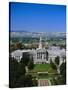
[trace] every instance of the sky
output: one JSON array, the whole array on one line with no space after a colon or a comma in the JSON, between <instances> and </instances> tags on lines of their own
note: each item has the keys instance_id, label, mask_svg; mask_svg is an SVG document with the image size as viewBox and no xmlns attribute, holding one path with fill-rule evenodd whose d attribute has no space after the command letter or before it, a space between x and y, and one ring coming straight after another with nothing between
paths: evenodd
<instances>
[{"instance_id":1,"label":"sky","mask_svg":"<svg viewBox=\"0 0 68 90\"><path fill-rule=\"evenodd\" d=\"M65 32L66 30L66 6L62 5L56 5L40 4L24 3L12 2L8 5L10 5L10 31L23 31L38 32Z\"/></svg>"}]
</instances>

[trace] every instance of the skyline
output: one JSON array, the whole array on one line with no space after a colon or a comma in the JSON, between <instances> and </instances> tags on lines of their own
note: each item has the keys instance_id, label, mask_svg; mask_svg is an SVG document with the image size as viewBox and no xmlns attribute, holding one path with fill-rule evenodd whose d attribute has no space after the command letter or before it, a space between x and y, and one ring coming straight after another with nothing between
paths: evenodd
<instances>
[{"instance_id":1,"label":"skyline","mask_svg":"<svg viewBox=\"0 0 68 90\"><path fill-rule=\"evenodd\" d=\"M11 2L10 5L10 31L22 31L37 32L66 32L66 6L62 5L56 5L42 4L26 3L19 3Z\"/></svg>"}]
</instances>

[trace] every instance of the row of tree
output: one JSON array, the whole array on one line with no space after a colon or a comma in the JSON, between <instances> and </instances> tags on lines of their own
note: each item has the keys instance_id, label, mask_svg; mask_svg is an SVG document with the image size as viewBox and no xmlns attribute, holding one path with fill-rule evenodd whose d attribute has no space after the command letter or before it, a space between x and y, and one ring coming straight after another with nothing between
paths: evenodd
<instances>
[{"instance_id":1,"label":"row of tree","mask_svg":"<svg viewBox=\"0 0 68 90\"><path fill-rule=\"evenodd\" d=\"M53 78L54 85L62 85L66 84L66 61L64 62L60 65L59 66L60 61L58 56L56 57L54 62L53 63L52 59L50 63L52 68L56 70L57 70L58 74L57 73L56 77Z\"/></svg>"},{"instance_id":2,"label":"row of tree","mask_svg":"<svg viewBox=\"0 0 68 90\"><path fill-rule=\"evenodd\" d=\"M32 80L32 76L28 74L26 71L26 66L28 69L33 69L34 66L34 64L33 64L33 60L31 60L28 57L29 54L28 53L24 55L24 57L21 60L20 62L17 62L15 59L10 57L10 60L9 60L9 87L11 87L11 88L16 88L16 87L31 87L31 86L36 86L37 85L37 81L36 80ZM27 74L26 74L27 73Z\"/></svg>"}]
</instances>

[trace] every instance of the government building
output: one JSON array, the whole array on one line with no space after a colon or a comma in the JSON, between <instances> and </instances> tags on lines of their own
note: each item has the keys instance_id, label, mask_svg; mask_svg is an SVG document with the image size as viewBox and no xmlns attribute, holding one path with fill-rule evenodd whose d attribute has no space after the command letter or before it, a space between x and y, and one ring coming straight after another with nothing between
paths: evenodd
<instances>
[{"instance_id":1,"label":"government building","mask_svg":"<svg viewBox=\"0 0 68 90\"><path fill-rule=\"evenodd\" d=\"M55 57L59 56L60 60L60 64L65 61L64 60L63 58L66 56L66 50L64 49L60 49L60 47L58 46L49 46L48 49L44 47L42 47L42 38L40 37L38 48L34 49L30 49L26 50L27 49L21 50L16 50L11 53L11 56L17 60L19 62L20 62L22 57L23 57L24 53L29 53L31 59L32 56L34 64L48 63L50 63L50 61L51 59L54 63Z\"/></svg>"}]
</instances>

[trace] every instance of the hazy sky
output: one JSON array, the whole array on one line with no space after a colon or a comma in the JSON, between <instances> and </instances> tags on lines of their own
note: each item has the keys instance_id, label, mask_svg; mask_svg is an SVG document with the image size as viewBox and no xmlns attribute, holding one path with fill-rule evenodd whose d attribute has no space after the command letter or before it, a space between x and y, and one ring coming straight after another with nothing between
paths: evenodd
<instances>
[{"instance_id":1,"label":"hazy sky","mask_svg":"<svg viewBox=\"0 0 68 90\"><path fill-rule=\"evenodd\" d=\"M10 25L11 23L10 27L11 31L25 31L40 32L65 32L66 30L66 7L62 5L56 5L40 4L24 3L16 3L12 2L14 3L10 3L10 21L11 19L10 23L11 21Z\"/></svg>"}]
</instances>

